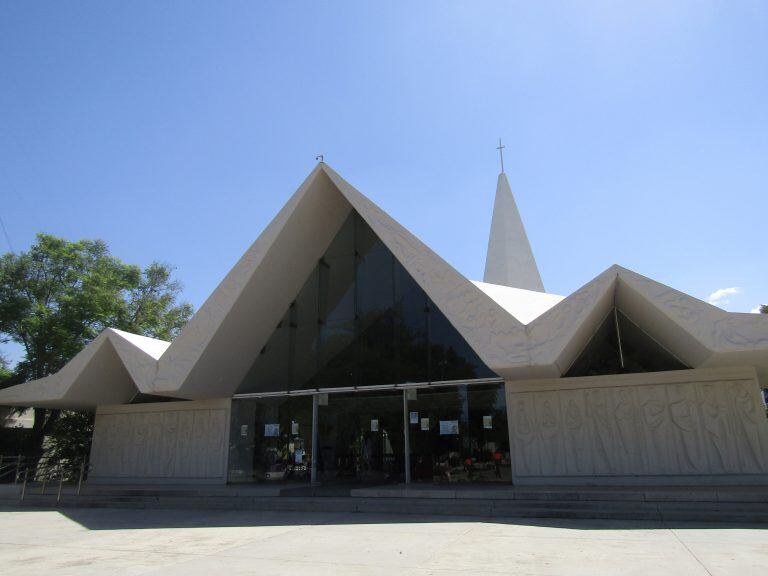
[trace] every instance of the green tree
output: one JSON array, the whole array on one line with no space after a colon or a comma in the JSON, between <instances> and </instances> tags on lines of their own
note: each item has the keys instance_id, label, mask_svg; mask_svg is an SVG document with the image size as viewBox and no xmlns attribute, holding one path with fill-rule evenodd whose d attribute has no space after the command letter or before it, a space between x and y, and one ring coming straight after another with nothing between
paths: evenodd
<instances>
[{"instance_id":1,"label":"green tree","mask_svg":"<svg viewBox=\"0 0 768 576\"><path fill-rule=\"evenodd\" d=\"M0 390L4 385L4 383L12 377L12 373L8 366L8 362L5 356L0 353Z\"/></svg>"},{"instance_id":2,"label":"green tree","mask_svg":"<svg viewBox=\"0 0 768 576\"><path fill-rule=\"evenodd\" d=\"M761 305L759 309L760 313L767 314L768 314L768 305Z\"/></svg>"},{"instance_id":3,"label":"green tree","mask_svg":"<svg viewBox=\"0 0 768 576\"><path fill-rule=\"evenodd\" d=\"M182 286L172 278L172 267L155 262L144 269L123 262L111 255L106 243L100 240L71 241L40 233L28 252L18 254L7 253L0 257L0 338L20 344L23 348L23 358L15 367L7 384L16 384L45 377L58 371L76 354L105 328L111 327L162 339L173 339L192 314L191 305L177 302ZM56 432L61 415L60 410L34 409L34 424L25 449L26 455L36 459L42 455L44 437ZM71 427L89 420L72 416L71 421L63 423L61 429L71 431Z\"/></svg>"},{"instance_id":4,"label":"green tree","mask_svg":"<svg viewBox=\"0 0 768 576\"><path fill-rule=\"evenodd\" d=\"M10 381L12 374L11 370L8 367L8 361L4 355L0 354L0 389L4 388L6 382ZM0 407L0 428L6 427L9 417L13 414L14 410L11 408Z\"/></svg>"}]
</instances>

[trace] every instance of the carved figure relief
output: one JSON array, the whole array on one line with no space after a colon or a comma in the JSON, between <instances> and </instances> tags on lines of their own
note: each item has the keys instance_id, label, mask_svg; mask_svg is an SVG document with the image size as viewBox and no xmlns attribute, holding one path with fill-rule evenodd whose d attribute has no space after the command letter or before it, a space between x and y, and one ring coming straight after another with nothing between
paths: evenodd
<instances>
[{"instance_id":1,"label":"carved figure relief","mask_svg":"<svg viewBox=\"0 0 768 576\"><path fill-rule=\"evenodd\" d=\"M520 470L520 474L531 475L538 475L540 471L538 464L537 452L535 440L536 438L534 427L528 413L532 413L524 399L519 399L516 404L515 415L513 422L515 437L516 441L515 445L516 467Z\"/></svg>"},{"instance_id":2,"label":"carved figure relief","mask_svg":"<svg viewBox=\"0 0 768 576\"><path fill-rule=\"evenodd\" d=\"M679 464L683 473L696 473L705 469L702 460L702 453L700 448L696 407L696 403L693 399L691 385L686 384L670 386L670 412L676 444Z\"/></svg>"},{"instance_id":3,"label":"carved figure relief","mask_svg":"<svg viewBox=\"0 0 768 576\"><path fill-rule=\"evenodd\" d=\"M637 413L631 389L619 389L617 403L614 412L619 450L617 456L620 463L619 467L624 474L637 474L643 472L643 456L641 450L641 444L638 440L639 433Z\"/></svg>"},{"instance_id":4,"label":"carved figure relief","mask_svg":"<svg viewBox=\"0 0 768 576\"><path fill-rule=\"evenodd\" d=\"M734 429L742 465L747 472L757 472L765 469L758 425L758 415L757 406L748 390L740 383L736 383L729 386L734 408ZM764 418L764 414L760 414L759 418Z\"/></svg>"},{"instance_id":5,"label":"carved figure relief","mask_svg":"<svg viewBox=\"0 0 768 576\"><path fill-rule=\"evenodd\" d=\"M718 384L706 383L699 387L702 421L705 434L705 443L709 448L708 452L709 458L710 470L721 473L730 472L738 472L738 467L734 461L735 452L730 441L727 408L721 398L721 390Z\"/></svg>"},{"instance_id":6,"label":"carved figure relief","mask_svg":"<svg viewBox=\"0 0 768 576\"><path fill-rule=\"evenodd\" d=\"M518 476L547 475L567 476L610 475L768 474L768 424L755 380L739 380L623 386L536 392L512 393L508 396L515 458L513 473Z\"/></svg>"},{"instance_id":7,"label":"carved figure relief","mask_svg":"<svg viewBox=\"0 0 768 576\"><path fill-rule=\"evenodd\" d=\"M565 434L567 473L580 475L593 473L588 442L588 431L584 415L583 401L580 393L570 392L563 396L566 403L565 416Z\"/></svg>"},{"instance_id":8,"label":"carved figure relief","mask_svg":"<svg viewBox=\"0 0 768 576\"><path fill-rule=\"evenodd\" d=\"M591 441L593 450L595 473L604 474L613 472L612 456L614 452L613 431L610 420L608 406L606 397L607 391L592 389L585 392L585 398L587 409L587 415L590 420L591 434Z\"/></svg>"},{"instance_id":9,"label":"carved figure relief","mask_svg":"<svg viewBox=\"0 0 768 576\"><path fill-rule=\"evenodd\" d=\"M637 390L642 414L641 420L645 441L643 446L648 464L648 472L652 474L660 474L675 473L678 468L676 455L671 441L670 420L665 386L647 386Z\"/></svg>"},{"instance_id":10,"label":"carved figure relief","mask_svg":"<svg viewBox=\"0 0 768 576\"><path fill-rule=\"evenodd\" d=\"M560 447L560 426L558 409L556 403L553 407L553 401L556 402L556 395L549 395L535 403L538 417L538 424L541 438L542 448L540 455L541 471L542 474L555 474L559 473L563 463Z\"/></svg>"},{"instance_id":11,"label":"carved figure relief","mask_svg":"<svg viewBox=\"0 0 768 576\"><path fill-rule=\"evenodd\" d=\"M163 477L172 478L219 477L223 474L224 442L227 418L225 409L201 409L197 410L173 410L161 412L98 414L95 423L91 462L94 476L115 477Z\"/></svg>"},{"instance_id":12,"label":"carved figure relief","mask_svg":"<svg viewBox=\"0 0 768 576\"><path fill-rule=\"evenodd\" d=\"M179 411L168 412L163 415L163 437L161 455L161 475L164 477L172 477L174 470L174 463L178 426L178 421Z\"/></svg>"}]
</instances>

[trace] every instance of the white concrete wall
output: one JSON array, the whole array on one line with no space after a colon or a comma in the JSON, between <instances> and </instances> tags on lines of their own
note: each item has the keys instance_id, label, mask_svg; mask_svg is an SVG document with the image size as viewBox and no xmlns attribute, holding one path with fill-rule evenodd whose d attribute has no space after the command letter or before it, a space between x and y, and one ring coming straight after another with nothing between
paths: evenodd
<instances>
[{"instance_id":1,"label":"white concrete wall","mask_svg":"<svg viewBox=\"0 0 768 576\"><path fill-rule=\"evenodd\" d=\"M172 402L99 407L96 413L91 456L91 470L88 481L95 483L226 483L226 473L231 399Z\"/></svg>"},{"instance_id":2,"label":"white concrete wall","mask_svg":"<svg viewBox=\"0 0 768 576\"><path fill-rule=\"evenodd\" d=\"M768 484L768 425L754 368L748 367L689 370L653 373L506 382L514 482L521 484Z\"/></svg>"}]
</instances>

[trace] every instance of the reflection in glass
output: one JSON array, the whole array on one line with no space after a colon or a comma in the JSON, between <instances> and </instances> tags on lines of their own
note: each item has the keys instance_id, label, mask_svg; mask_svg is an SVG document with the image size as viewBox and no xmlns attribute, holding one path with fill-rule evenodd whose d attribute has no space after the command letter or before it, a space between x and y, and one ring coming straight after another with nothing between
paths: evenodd
<instances>
[{"instance_id":1,"label":"reflection in glass","mask_svg":"<svg viewBox=\"0 0 768 576\"><path fill-rule=\"evenodd\" d=\"M292 397L277 397L254 399L235 399L232 403L228 479L229 483L250 482L308 482L311 464L312 412L312 398L308 396Z\"/></svg>"},{"instance_id":2,"label":"reflection in glass","mask_svg":"<svg viewBox=\"0 0 768 576\"><path fill-rule=\"evenodd\" d=\"M408 399L410 448L411 454L411 474L413 482L511 482L511 470L504 384L485 386L461 386L417 390L415 399Z\"/></svg>"},{"instance_id":3,"label":"reflection in glass","mask_svg":"<svg viewBox=\"0 0 768 576\"><path fill-rule=\"evenodd\" d=\"M565 377L651 372L687 369L686 365L635 324L619 310L611 311L566 373Z\"/></svg>"},{"instance_id":4,"label":"reflection in glass","mask_svg":"<svg viewBox=\"0 0 768 576\"><path fill-rule=\"evenodd\" d=\"M319 443L318 466L318 478L325 483L342 482L380 483L401 482L404 477L404 444L402 391L389 391L382 394L372 393L330 394L327 405L319 407L318 418Z\"/></svg>"},{"instance_id":5,"label":"reflection in glass","mask_svg":"<svg viewBox=\"0 0 768 576\"><path fill-rule=\"evenodd\" d=\"M352 211L312 272L267 344L260 352L236 393L278 391L481 378L494 375L360 216Z\"/></svg>"}]
</instances>

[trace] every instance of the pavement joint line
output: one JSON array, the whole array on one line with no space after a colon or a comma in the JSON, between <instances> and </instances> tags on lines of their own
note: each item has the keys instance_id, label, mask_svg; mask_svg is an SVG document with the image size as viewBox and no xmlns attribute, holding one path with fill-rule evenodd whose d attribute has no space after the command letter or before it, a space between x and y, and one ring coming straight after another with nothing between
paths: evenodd
<instances>
[{"instance_id":1,"label":"pavement joint line","mask_svg":"<svg viewBox=\"0 0 768 576\"><path fill-rule=\"evenodd\" d=\"M675 538L686 550L701 566L710 576L713 576L712 572L708 568L702 561L679 536L674 528L670 527L669 530L674 536Z\"/></svg>"}]
</instances>

